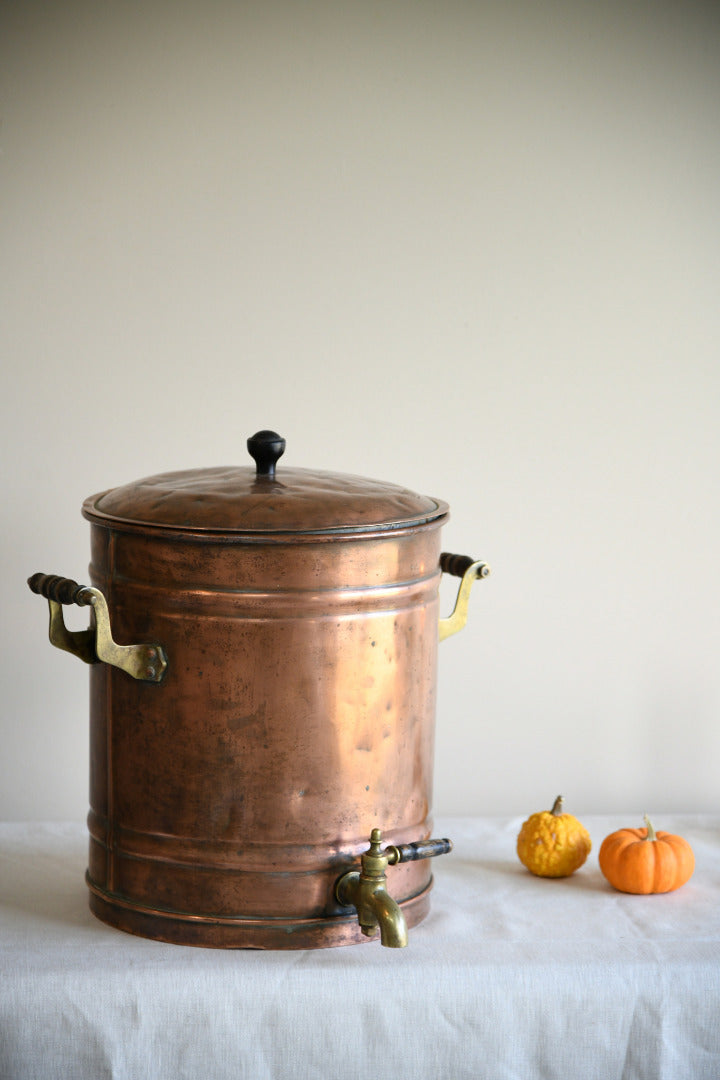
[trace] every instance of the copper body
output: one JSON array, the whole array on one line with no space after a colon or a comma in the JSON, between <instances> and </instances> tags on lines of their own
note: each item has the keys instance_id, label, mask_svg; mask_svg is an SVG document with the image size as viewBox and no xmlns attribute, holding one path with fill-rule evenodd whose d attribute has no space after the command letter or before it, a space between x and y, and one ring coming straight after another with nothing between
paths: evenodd
<instances>
[{"instance_id":1,"label":"copper body","mask_svg":"<svg viewBox=\"0 0 720 1080\"><path fill-rule=\"evenodd\" d=\"M91 581L107 595L117 641L157 640L169 657L167 674L160 684L141 683L105 663L91 667L91 786L89 883L93 911L103 920L124 930L167 941L218 947L307 948L363 941L355 911L338 907L333 885L366 847L370 829L379 826L387 843L400 845L430 836L435 710L440 530L446 514L429 523L365 534L285 537L206 534L92 522ZM426 860L391 867L387 882L411 926L427 914L432 865Z\"/></svg>"}]
</instances>

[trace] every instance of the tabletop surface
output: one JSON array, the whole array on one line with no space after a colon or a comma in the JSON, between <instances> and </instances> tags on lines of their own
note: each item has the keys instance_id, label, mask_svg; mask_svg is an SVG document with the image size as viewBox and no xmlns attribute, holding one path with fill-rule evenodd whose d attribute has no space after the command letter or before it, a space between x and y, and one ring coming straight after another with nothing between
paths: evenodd
<instances>
[{"instance_id":1,"label":"tabletop surface","mask_svg":"<svg viewBox=\"0 0 720 1080\"><path fill-rule=\"evenodd\" d=\"M686 836L696 855L696 873L682 889L660 896L629 896L612 890L598 870L597 851L606 833L633 822L627 817L585 817L594 845L586 865L568 879L537 879L517 861L514 843L522 818L437 818L434 834L452 837L455 851L437 862L430 915L411 932L407 949L383 949L377 941L342 948L301 951L210 950L170 945L131 936L101 924L89 913L84 878L87 844L85 825L73 823L0 824L0 1079L41 1078L223 1079L406 1077L457 1080L559 1078L611 1080L719 1080L720 1069L720 816L674 815L655 822L656 828Z\"/></svg>"}]
</instances>

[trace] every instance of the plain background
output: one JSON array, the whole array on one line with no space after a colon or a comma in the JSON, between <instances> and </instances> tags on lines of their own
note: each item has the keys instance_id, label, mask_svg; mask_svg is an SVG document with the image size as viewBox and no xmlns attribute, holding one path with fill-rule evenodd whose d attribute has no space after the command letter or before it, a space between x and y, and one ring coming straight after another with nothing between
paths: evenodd
<instances>
[{"instance_id":1,"label":"plain background","mask_svg":"<svg viewBox=\"0 0 720 1080\"><path fill-rule=\"evenodd\" d=\"M7 2L0 13L3 467L0 818L84 818L87 806L87 670L46 642L46 605L24 583L37 569L86 580L90 533L80 503L93 492L167 469L246 462L245 437L264 426L286 435L288 463L378 477L447 499L453 511L443 547L487 559L494 574L475 589L468 629L441 647L434 809L445 814L522 814L547 807L561 790L571 812L634 815L717 810L720 754L720 511L718 500L720 373L720 9L694 2L299 2Z\"/></svg>"}]
</instances>

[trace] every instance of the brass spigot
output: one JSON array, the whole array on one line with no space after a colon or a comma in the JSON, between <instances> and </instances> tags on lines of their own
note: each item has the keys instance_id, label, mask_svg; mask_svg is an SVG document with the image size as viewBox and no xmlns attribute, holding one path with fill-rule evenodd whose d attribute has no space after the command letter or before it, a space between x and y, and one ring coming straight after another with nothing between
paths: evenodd
<instances>
[{"instance_id":1,"label":"brass spigot","mask_svg":"<svg viewBox=\"0 0 720 1080\"><path fill-rule=\"evenodd\" d=\"M405 947L408 942L407 924L404 916L396 901L388 894L386 873L387 867L396 863L430 857L448 852L453 848L450 840L431 840L400 846L391 845L381 851L381 830L375 827L371 832L369 849L361 855L361 870L347 872L336 882L335 895L340 904L357 908L359 926L363 934L369 937L374 936L379 927L382 946L396 948Z\"/></svg>"}]
</instances>

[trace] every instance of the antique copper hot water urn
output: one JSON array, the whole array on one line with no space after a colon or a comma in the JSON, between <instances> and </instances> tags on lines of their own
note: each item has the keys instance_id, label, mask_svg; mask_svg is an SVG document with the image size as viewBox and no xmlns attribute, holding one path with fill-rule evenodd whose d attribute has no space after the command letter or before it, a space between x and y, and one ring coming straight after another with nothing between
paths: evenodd
<instances>
[{"instance_id":1,"label":"antique copper hot water urn","mask_svg":"<svg viewBox=\"0 0 720 1080\"><path fill-rule=\"evenodd\" d=\"M463 626L471 584L489 572L483 562L440 553L440 531L448 516L447 504L396 486L352 476L276 466L286 444L275 432L261 431L247 441L255 466L201 469L157 475L89 497L82 511L91 524L90 586L39 573L29 579L30 588L50 601L50 641L90 664L90 845L87 877L92 911L102 920L125 931L170 942L216 947L311 948L359 942L379 931L384 945L401 946L428 910L432 878L428 857L450 850L449 840L430 840L437 642ZM454 613L440 620L437 589L442 571L462 578ZM89 605L90 628L71 632L63 623L62 604Z\"/></svg>"}]
</instances>

